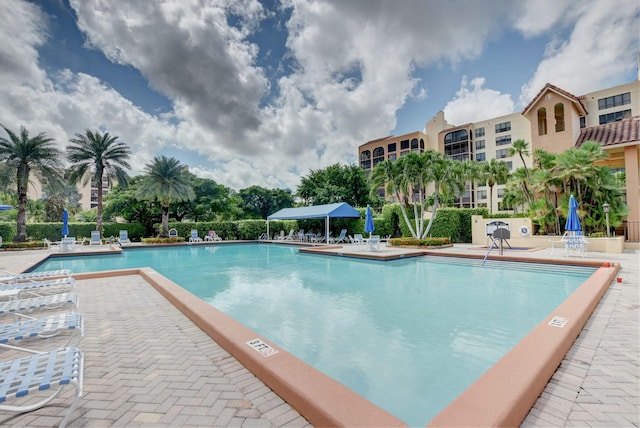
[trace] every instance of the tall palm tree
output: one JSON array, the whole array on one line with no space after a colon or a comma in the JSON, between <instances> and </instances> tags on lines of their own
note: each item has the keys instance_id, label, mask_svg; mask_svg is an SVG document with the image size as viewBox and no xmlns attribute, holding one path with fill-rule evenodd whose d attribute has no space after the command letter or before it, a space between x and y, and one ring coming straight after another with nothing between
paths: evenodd
<instances>
[{"instance_id":1,"label":"tall palm tree","mask_svg":"<svg viewBox=\"0 0 640 428\"><path fill-rule=\"evenodd\" d=\"M489 213L492 214L493 187L497 184L504 183L509 176L509 170L507 164L503 161L499 161L494 158L487 162L483 163L483 179L489 188Z\"/></svg>"},{"instance_id":2,"label":"tall palm tree","mask_svg":"<svg viewBox=\"0 0 640 428\"><path fill-rule=\"evenodd\" d=\"M376 165L369 178L371 192L373 193L381 187L384 187L386 194L391 194L398 202L404 219L411 233L415 238L416 234L408 217L405 206L409 203L406 200L407 191L404 187L405 181L403 177L403 166L401 161L402 158L396 162L389 160L382 161Z\"/></svg>"},{"instance_id":3,"label":"tall palm tree","mask_svg":"<svg viewBox=\"0 0 640 428\"><path fill-rule=\"evenodd\" d=\"M109 182L117 181L122 187L126 187L129 177L125 170L130 168L128 161L132 151L123 143L117 141L118 137L106 133L102 134L98 131L94 132L88 129L82 134L76 134L75 138L70 140L71 145L67 147L67 159L71 163L69 181L74 184L81 180L85 186L91 179L95 182L98 189L96 230L102 232L103 214L103 195L102 188L103 178L106 177Z\"/></svg>"},{"instance_id":4,"label":"tall palm tree","mask_svg":"<svg viewBox=\"0 0 640 428\"><path fill-rule=\"evenodd\" d=\"M17 187L18 203L18 210L16 222L17 232L13 242L23 242L27 241L26 224L26 208L29 179L32 172L39 178L41 182L45 181L51 186L62 184L62 176L60 172L63 165L62 152L52 144L53 139L47 137L43 132L31 138L26 128L21 127L20 133L16 134L4 126L0 125L8 135L9 139L0 137L0 162L4 163L15 172L15 182Z\"/></svg>"},{"instance_id":5,"label":"tall palm tree","mask_svg":"<svg viewBox=\"0 0 640 428\"><path fill-rule=\"evenodd\" d=\"M525 195L529 203L531 203L533 199L533 196L530 189L531 185L531 178L529 170L527 167L524 157L529 156L528 145L523 139L518 139L513 142L512 147L508 149L508 156L512 156L518 154L523 164L526 179L523 183Z\"/></svg>"},{"instance_id":6,"label":"tall palm tree","mask_svg":"<svg viewBox=\"0 0 640 428\"><path fill-rule=\"evenodd\" d=\"M171 202L176 201L191 200L195 198L195 193L185 169L176 158L161 155L154 157L153 161L147 164L144 170L145 174L137 195L143 199L159 200L162 211L162 219L160 236L168 236L168 225L169 209Z\"/></svg>"}]
</instances>

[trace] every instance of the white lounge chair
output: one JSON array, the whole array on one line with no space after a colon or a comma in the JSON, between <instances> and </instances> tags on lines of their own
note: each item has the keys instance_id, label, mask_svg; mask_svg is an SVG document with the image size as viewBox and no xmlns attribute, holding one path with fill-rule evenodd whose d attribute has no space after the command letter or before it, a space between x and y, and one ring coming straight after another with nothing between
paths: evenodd
<instances>
[{"instance_id":1,"label":"white lounge chair","mask_svg":"<svg viewBox=\"0 0 640 428\"><path fill-rule=\"evenodd\" d=\"M330 242L333 243L344 243L345 237L346 237L347 229L342 229L339 236L336 238L330 238Z\"/></svg>"},{"instance_id":2,"label":"white lounge chair","mask_svg":"<svg viewBox=\"0 0 640 428\"><path fill-rule=\"evenodd\" d=\"M60 246L60 251L63 252L74 252L75 250L76 242L76 238L74 237L64 237L61 239Z\"/></svg>"},{"instance_id":3,"label":"white lounge chair","mask_svg":"<svg viewBox=\"0 0 640 428\"><path fill-rule=\"evenodd\" d=\"M196 243L204 241L198 236L198 232L197 229L192 229L191 231L191 235L189 238L189 242L192 243Z\"/></svg>"},{"instance_id":4,"label":"white lounge chair","mask_svg":"<svg viewBox=\"0 0 640 428\"><path fill-rule=\"evenodd\" d=\"M47 353L40 353L25 357L0 363L0 411L15 413L26 413L40 408L44 406L56 397L65 385L72 385L75 389L75 395L72 403L59 426L64 427L75 409L82 394L83 366L83 353L75 347L67 347L54 350ZM51 391L49 395L43 398L42 391ZM32 397L28 395L33 392Z\"/></svg>"},{"instance_id":5,"label":"white lounge chair","mask_svg":"<svg viewBox=\"0 0 640 428\"><path fill-rule=\"evenodd\" d=\"M81 315L76 312L65 312L39 318L35 318L24 316L29 319L9 324L0 325L0 347L39 354L38 350L26 349L22 343L24 341L31 343L31 339L39 339L50 338L65 333L69 333L69 337L66 343L56 347L63 347L68 345L74 336L82 337L83 333L83 319ZM20 343L22 346L16 346L15 343ZM74 335L77 331L78 335Z\"/></svg>"},{"instance_id":6,"label":"white lounge chair","mask_svg":"<svg viewBox=\"0 0 640 428\"><path fill-rule=\"evenodd\" d=\"M4 301L0 301L0 315L6 315L11 314L24 317L26 313L31 313L35 311L60 309L65 308L77 308L78 302L78 297L76 293L70 292L65 293L54 294L32 298Z\"/></svg>"},{"instance_id":7,"label":"white lounge chair","mask_svg":"<svg viewBox=\"0 0 640 428\"><path fill-rule=\"evenodd\" d=\"M354 234L353 238L352 239L352 243L356 245L364 245L365 243L364 239L362 234Z\"/></svg>"},{"instance_id":8,"label":"white lounge chair","mask_svg":"<svg viewBox=\"0 0 640 428\"><path fill-rule=\"evenodd\" d=\"M214 230L212 230L208 232L208 233L205 237L205 241L213 242L214 241L222 241L222 238L219 236L217 234Z\"/></svg>"},{"instance_id":9,"label":"white lounge chair","mask_svg":"<svg viewBox=\"0 0 640 428\"><path fill-rule=\"evenodd\" d=\"M63 269L59 270L54 270L37 272L17 273L13 273L8 271L0 270L0 283L11 283L29 281L49 279L54 277L58 277L65 276L70 278L72 274L72 271L68 269Z\"/></svg>"},{"instance_id":10,"label":"white lounge chair","mask_svg":"<svg viewBox=\"0 0 640 428\"><path fill-rule=\"evenodd\" d=\"M126 230L120 230L119 233L119 237L118 241L120 244L124 244L126 243L130 244L131 242L129 238L128 237L128 231Z\"/></svg>"},{"instance_id":11,"label":"white lounge chair","mask_svg":"<svg viewBox=\"0 0 640 428\"><path fill-rule=\"evenodd\" d=\"M584 235L570 235L565 236L562 240L564 244L565 251L565 255L570 256L570 255L581 256L585 254L588 242Z\"/></svg>"},{"instance_id":12,"label":"white lounge chair","mask_svg":"<svg viewBox=\"0 0 640 428\"><path fill-rule=\"evenodd\" d=\"M75 286L75 279L71 277L67 277L63 278L46 280L35 280L2 284L0 286L0 299L5 298L13 299L15 298L39 296L51 294L56 294L72 290Z\"/></svg>"},{"instance_id":13,"label":"white lounge chair","mask_svg":"<svg viewBox=\"0 0 640 428\"><path fill-rule=\"evenodd\" d=\"M294 240L294 233L295 233L294 229L291 229L289 235L284 238L284 240Z\"/></svg>"},{"instance_id":14,"label":"white lounge chair","mask_svg":"<svg viewBox=\"0 0 640 428\"><path fill-rule=\"evenodd\" d=\"M368 249L370 251L377 251L379 250L380 240L380 236L378 235L372 235L367 239Z\"/></svg>"},{"instance_id":15,"label":"white lounge chair","mask_svg":"<svg viewBox=\"0 0 640 428\"><path fill-rule=\"evenodd\" d=\"M102 245L102 241L100 231L91 231L91 237L89 242L89 246L98 245Z\"/></svg>"}]
</instances>

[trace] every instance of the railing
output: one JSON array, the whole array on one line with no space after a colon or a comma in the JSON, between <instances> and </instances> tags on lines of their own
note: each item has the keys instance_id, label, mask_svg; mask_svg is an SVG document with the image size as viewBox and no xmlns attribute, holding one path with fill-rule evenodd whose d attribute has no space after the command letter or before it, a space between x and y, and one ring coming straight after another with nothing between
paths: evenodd
<instances>
[{"instance_id":1,"label":"railing","mask_svg":"<svg viewBox=\"0 0 640 428\"><path fill-rule=\"evenodd\" d=\"M640 242L640 222L632 222L624 221L624 228L625 240L628 242Z\"/></svg>"}]
</instances>

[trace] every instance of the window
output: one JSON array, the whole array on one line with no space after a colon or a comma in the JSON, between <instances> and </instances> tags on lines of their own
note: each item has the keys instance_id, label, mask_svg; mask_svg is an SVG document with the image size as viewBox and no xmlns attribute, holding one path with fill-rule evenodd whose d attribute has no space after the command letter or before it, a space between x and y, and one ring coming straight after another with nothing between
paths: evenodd
<instances>
[{"instance_id":1,"label":"window","mask_svg":"<svg viewBox=\"0 0 640 428\"><path fill-rule=\"evenodd\" d=\"M477 153L475 157L476 157L476 161L485 161L486 159L486 154L484 153Z\"/></svg>"},{"instance_id":2,"label":"window","mask_svg":"<svg viewBox=\"0 0 640 428\"><path fill-rule=\"evenodd\" d=\"M512 166L512 161L505 161L506 164L509 171L512 171L513 165Z\"/></svg>"},{"instance_id":3,"label":"window","mask_svg":"<svg viewBox=\"0 0 640 428\"><path fill-rule=\"evenodd\" d=\"M547 123L546 112L546 108L539 108L537 113L538 119L538 135L546 135L547 133Z\"/></svg>"},{"instance_id":4,"label":"window","mask_svg":"<svg viewBox=\"0 0 640 428\"><path fill-rule=\"evenodd\" d=\"M611 108L629 104L631 103L631 99L630 92L625 93L621 94L604 98L598 99L598 106L599 110Z\"/></svg>"},{"instance_id":5,"label":"window","mask_svg":"<svg viewBox=\"0 0 640 428\"><path fill-rule=\"evenodd\" d=\"M480 200L487 199L487 191L485 190L478 190L477 193L477 198Z\"/></svg>"},{"instance_id":6,"label":"window","mask_svg":"<svg viewBox=\"0 0 640 428\"><path fill-rule=\"evenodd\" d=\"M511 125L510 121L508 122L500 123L495 125L495 133L497 133L506 132L511 130Z\"/></svg>"},{"instance_id":7,"label":"window","mask_svg":"<svg viewBox=\"0 0 640 428\"><path fill-rule=\"evenodd\" d=\"M631 109L602 115L599 116L599 124L602 124L614 122L623 120L623 119L631 117Z\"/></svg>"},{"instance_id":8,"label":"window","mask_svg":"<svg viewBox=\"0 0 640 428\"><path fill-rule=\"evenodd\" d=\"M554 106L555 126L555 132L562 132L565 130L565 126L564 105L561 103L559 103Z\"/></svg>"},{"instance_id":9,"label":"window","mask_svg":"<svg viewBox=\"0 0 640 428\"><path fill-rule=\"evenodd\" d=\"M485 140L477 140L475 144L475 146L476 150L480 150L485 148Z\"/></svg>"},{"instance_id":10,"label":"window","mask_svg":"<svg viewBox=\"0 0 640 428\"><path fill-rule=\"evenodd\" d=\"M495 158L498 159L502 159L508 157L508 149L503 149L499 150L496 150L496 154Z\"/></svg>"},{"instance_id":11,"label":"window","mask_svg":"<svg viewBox=\"0 0 640 428\"><path fill-rule=\"evenodd\" d=\"M376 165L384 160L384 149L381 147L379 147L374 149L373 154L373 166L375 167Z\"/></svg>"},{"instance_id":12,"label":"window","mask_svg":"<svg viewBox=\"0 0 640 428\"><path fill-rule=\"evenodd\" d=\"M458 160L469 159L471 158L472 149L469 132L465 129L460 129L458 130L447 133L444 138L444 154L450 158Z\"/></svg>"},{"instance_id":13,"label":"window","mask_svg":"<svg viewBox=\"0 0 640 428\"><path fill-rule=\"evenodd\" d=\"M402 150L400 156L404 156L408 154L409 152L408 150L404 150L403 152Z\"/></svg>"},{"instance_id":14,"label":"window","mask_svg":"<svg viewBox=\"0 0 640 428\"><path fill-rule=\"evenodd\" d=\"M420 153L421 151L420 149L418 140L414 138L414 139L411 140L411 151L413 152Z\"/></svg>"},{"instance_id":15,"label":"window","mask_svg":"<svg viewBox=\"0 0 640 428\"><path fill-rule=\"evenodd\" d=\"M485 131L484 127L480 128L476 128L475 131L475 137L481 137L485 135Z\"/></svg>"},{"instance_id":16,"label":"window","mask_svg":"<svg viewBox=\"0 0 640 428\"><path fill-rule=\"evenodd\" d=\"M371 152L368 150L366 150L360 153L360 162L361 168L366 169L370 169L371 167Z\"/></svg>"},{"instance_id":17,"label":"window","mask_svg":"<svg viewBox=\"0 0 640 428\"><path fill-rule=\"evenodd\" d=\"M400 142L401 146L401 149L409 149L409 140L404 140Z\"/></svg>"},{"instance_id":18,"label":"window","mask_svg":"<svg viewBox=\"0 0 640 428\"><path fill-rule=\"evenodd\" d=\"M496 146L506 145L511 144L511 136L509 135L507 136L497 137L496 140Z\"/></svg>"},{"instance_id":19,"label":"window","mask_svg":"<svg viewBox=\"0 0 640 428\"><path fill-rule=\"evenodd\" d=\"M504 195L505 191L506 190L502 188L498 188L497 191L497 196L498 198L502 198Z\"/></svg>"},{"instance_id":20,"label":"window","mask_svg":"<svg viewBox=\"0 0 640 428\"><path fill-rule=\"evenodd\" d=\"M394 153L388 155L388 160L396 160L396 154Z\"/></svg>"},{"instance_id":21,"label":"window","mask_svg":"<svg viewBox=\"0 0 640 428\"><path fill-rule=\"evenodd\" d=\"M396 150L397 143L390 143L392 144L388 144L387 152L395 152Z\"/></svg>"},{"instance_id":22,"label":"window","mask_svg":"<svg viewBox=\"0 0 640 428\"><path fill-rule=\"evenodd\" d=\"M583 116L579 118L579 122L580 126L581 129L586 127L586 118Z\"/></svg>"}]
</instances>

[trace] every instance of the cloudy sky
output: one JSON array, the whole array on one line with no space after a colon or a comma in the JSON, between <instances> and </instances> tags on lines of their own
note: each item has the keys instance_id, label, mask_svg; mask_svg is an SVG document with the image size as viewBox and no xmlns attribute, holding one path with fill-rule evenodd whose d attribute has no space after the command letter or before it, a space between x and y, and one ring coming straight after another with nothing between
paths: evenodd
<instances>
[{"instance_id":1,"label":"cloudy sky","mask_svg":"<svg viewBox=\"0 0 640 428\"><path fill-rule=\"evenodd\" d=\"M70 138L88 128L114 134L133 149L133 176L157 153L176 157L198 176L209 178L237 190L253 185L295 188L301 176L334 163L356 164L357 146L372 139L422 130L426 121L442 109L449 123L464 124L521 110L547 81L576 95L636 80L640 47L640 2L636 0L524 0L142 0L1 0L0 5L0 123L17 132L24 125L33 136L43 131L64 148Z\"/></svg>"}]
</instances>

